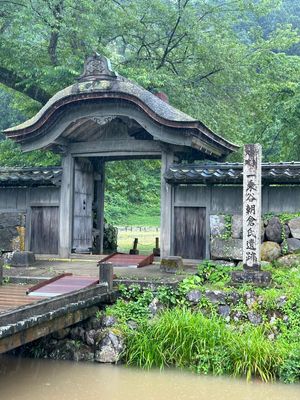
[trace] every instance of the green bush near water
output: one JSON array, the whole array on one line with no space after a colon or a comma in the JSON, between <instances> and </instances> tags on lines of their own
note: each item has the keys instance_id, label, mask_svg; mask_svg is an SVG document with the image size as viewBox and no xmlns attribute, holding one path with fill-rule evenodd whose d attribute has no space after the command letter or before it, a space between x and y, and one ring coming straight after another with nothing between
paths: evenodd
<instances>
[{"instance_id":1,"label":"green bush near water","mask_svg":"<svg viewBox=\"0 0 300 400\"><path fill-rule=\"evenodd\" d=\"M266 339L263 328L248 325L243 333L231 329L218 317L207 318L200 313L195 313L185 308L176 308L165 311L159 318L152 321L142 330L128 335L125 359L128 364L147 368L154 367L174 366L182 368L188 368L201 373L211 373L215 375L231 374L235 376L258 377L265 381L271 380L278 376L280 366L283 362L286 349L281 343L275 344Z\"/></svg>"},{"instance_id":2,"label":"green bush near water","mask_svg":"<svg viewBox=\"0 0 300 400\"><path fill-rule=\"evenodd\" d=\"M121 297L112 307L107 308L107 313L117 317L120 327L126 338L126 349L123 356L126 363L146 368L155 367L179 367L206 374L244 376L248 378L257 377L265 381L277 379L287 383L300 382L300 267L286 269L273 266L264 267L272 272L272 286L268 288L256 288L246 285L234 289L229 286L231 267L216 265L209 260L199 265L197 274L188 276L174 289L162 285L154 291L141 289L140 285L133 285L128 288L120 285ZM242 317L237 322L232 318L226 320L218 315L218 307L206 298L205 293L207 289L212 290L221 289L225 293L233 291L238 292L240 299L237 303L231 305L231 315L238 311ZM186 295L190 290L199 290L203 296L197 304L193 304L187 300ZM152 319L149 305L154 298L163 306L162 310ZM255 312L261 316L261 324L257 326L252 325L246 316L249 311ZM245 294L253 291L256 300L250 305L245 305ZM138 324L138 329L132 330L126 323L132 320Z\"/></svg>"}]
</instances>

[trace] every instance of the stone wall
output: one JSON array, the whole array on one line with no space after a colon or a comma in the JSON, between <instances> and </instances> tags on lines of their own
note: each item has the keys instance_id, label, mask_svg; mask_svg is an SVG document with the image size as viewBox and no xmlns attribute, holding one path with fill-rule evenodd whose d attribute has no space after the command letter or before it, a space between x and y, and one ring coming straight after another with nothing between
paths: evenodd
<instances>
[{"instance_id":1,"label":"stone wall","mask_svg":"<svg viewBox=\"0 0 300 400\"><path fill-rule=\"evenodd\" d=\"M264 216L262 222L261 243L262 241L261 252L262 261L273 261L281 256L299 252L300 254L300 216L294 215L283 214L280 216ZM242 260L242 248L243 228L242 215L235 214L233 215L210 215L210 253L211 259L222 260L230 260L238 262Z\"/></svg>"},{"instance_id":2,"label":"stone wall","mask_svg":"<svg viewBox=\"0 0 300 400\"><path fill-rule=\"evenodd\" d=\"M26 214L17 212L0 212L0 249L6 251L20 250L24 250L25 244L25 226Z\"/></svg>"},{"instance_id":3,"label":"stone wall","mask_svg":"<svg viewBox=\"0 0 300 400\"><path fill-rule=\"evenodd\" d=\"M62 329L42 338L15 349L11 353L17 355L30 356L36 358L46 358L60 360L85 361L104 363L117 363L124 348L124 338L122 332L115 327L117 321L115 317L106 315L99 312L96 317L92 317L75 325ZM133 321L130 329L136 329L136 325Z\"/></svg>"}]
</instances>

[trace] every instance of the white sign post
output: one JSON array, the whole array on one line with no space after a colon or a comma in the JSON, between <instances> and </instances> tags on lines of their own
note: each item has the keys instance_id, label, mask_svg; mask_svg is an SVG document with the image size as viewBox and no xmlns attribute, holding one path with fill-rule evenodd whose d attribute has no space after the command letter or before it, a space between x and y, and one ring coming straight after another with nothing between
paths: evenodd
<instances>
[{"instance_id":1,"label":"white sign post","mask_svg":"<svg viewBox=\"0 0 300 400\"><path fill-rule=\"evenodd\" d=\"M243 263L245 269L259 270L260 268L261 227L261 145L257 144L249 144L244 146L243 188Z\"/></svg>"}]
</instances>

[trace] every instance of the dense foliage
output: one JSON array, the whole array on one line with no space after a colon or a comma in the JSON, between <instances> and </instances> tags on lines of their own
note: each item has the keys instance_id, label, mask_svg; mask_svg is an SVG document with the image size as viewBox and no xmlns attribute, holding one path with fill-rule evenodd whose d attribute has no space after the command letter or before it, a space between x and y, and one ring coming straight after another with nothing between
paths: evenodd
<instances>
[{"instance_id":1,"label":"dense foliage","mask_svg":"<svg viewBox=\"0 0 300 400\"><path fill-rule=\"evenodd\" d=\"M217 375L228 374L260 378L265 381L272 380L277 378L285 382L300 382L300 350L299 343L300 327L299 323L300 313L300 266L288 270L271 266L265 268L272 272L272 288L254 288L248 285L233 289L229 284L231 267L216 265L211 262L205 262L199 266L197 274L186 277L175 289L161 285L155 290L142 290L138 285L120 286L121 298L112 306L106 309L106 313L117 318L120 330L126 335L126 349L123 355L125 361L129 364L148 368L153 367L175 366L190 369L199 373L211 373ZM204 297L207 289L212 290L222 289L223 293L235 293L235 300L231 304L231 317L220 317L217 304ZM191 303L186 295L192 290L200 291L203 295L198 303ZM251 324L246 316L250 312L260 316L260 323L256 326ZM153 316L150 305L154 300L159 305L158 312ZM132 320L139 325L136 329L131 328ZM251 301L245 302L250 293L252 297Z\"/></svg>"},{"instance_id":2,"label":"dense foliage","mask_svg":"<svg viewBox=\"0 0 300 400\"><path fill-rule=\"evenodd\" d=\"M115 162L106 163L106 181L105 214L108 220L117 225L134 225L134 224L147 226L155 225L159 225L160 201L160 161L132 160L131 161Z\"/></svg>"},{"instance_id":3,"label":"dense foliage","mask_svg":"<svg viewBox=\"0 0 300 400\"><path fill-rule=\"evenodd\" d=\"M84 57L95 50L111 58L114 69L123 75L136 81L149 90L162 90L167 93L173 105L198 118L220 134L237 143L260 142L263 146L264 160L298 159L300 150L300 97L299 84L300 66L299 35L298 31L300 12L298 0L151 0L147 1L139 0L4 0L0 4L0 76L1 128L5 128L33 115L55 92L69 84L81 73ZM22 157L16 147L16 156L6 148L13 150L11 144L0 143L1 165L55 164L58 159L39 155ZM134 179L139 176L143 187L148 187L146 162ZM133 200L126 199L127 193L120 191L117 207L124 208L124 198L128 209ZM137 185L133 185L130 196L139 203L140 192ZM156 193L150 203L144 203L147 209L155 200ZM119 214L117 209L107 211L112 215ZM240 159L240 153L232 156L233 161ZM114 187L114 175L107 186ZM117 171L123 176L128 167L125 163L123 172ZM107 195L116 200L114 192Z\"/></svg>"}]
</instances>

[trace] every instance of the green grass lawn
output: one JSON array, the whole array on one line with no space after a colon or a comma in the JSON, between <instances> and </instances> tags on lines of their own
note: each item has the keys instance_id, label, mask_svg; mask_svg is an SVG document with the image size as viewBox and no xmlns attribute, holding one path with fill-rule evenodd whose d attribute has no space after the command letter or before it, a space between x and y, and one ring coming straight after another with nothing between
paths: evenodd
<instances>
[{"instance_id":1,"label":"green grass lawn","mask_svg":"<svg viewBox=\"0 0 300 400\"><path fill-rule=\"evenodd\" d=\"M132 230L127 230L127 231L119 229L118 232L118 251L127 253L132 247L134 239L138 237L139 241L138 248L141 254L147 254L152 253L153 249L155 246L155 238L160 236L159 228L154 227L146 231L140 231L139 227L133 225Z\"/></svg>"},{"instance_id":2,"label":"green grass lawn","mask_svg":"<svg viewBox=\"0 0 300 400\"><path fill-rule=\"evenodd\" d=\"M146 211L142 211L138 213L133 213L129 215L125 215L120 217L115 221L113 221L113 224L117 226L132 226L153 227L159 227L160 225L160 215L150 215L145 212Z\"/></svg>"}]
</instances>

